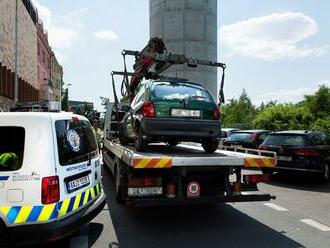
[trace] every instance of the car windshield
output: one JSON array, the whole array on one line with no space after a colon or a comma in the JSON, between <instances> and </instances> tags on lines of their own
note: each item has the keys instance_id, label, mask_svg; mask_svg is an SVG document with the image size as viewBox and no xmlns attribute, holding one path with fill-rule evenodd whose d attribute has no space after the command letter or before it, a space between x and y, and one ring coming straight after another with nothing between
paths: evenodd
<instances>
[{"instance_id":1,"label":"car windshield","mask_svg":"<svg viewBox=\"0 0 330 248\"><path fill-rule=\"evenodd\" d=\"M234 133L230 135L228 139L230 141L247 142L252 142L253 140L253 133Z\"/></svg>"},{"instance_id":2,"label":"car windshield","mask_svg":"<svg viewBox=\"0 0 330 248\"><path fill-rule=\"evenodd\" d=\"M59 159L60 165L68 165L72 164L86 161L96 156L97 154L97 146L95 138L90 124L86 121L62 120L55 122Z\"/></svg>"},{"instance_id":3,"label":"car windshield","mask_svg":"<svg viewBox=\"0 0 330 248\"><path fill-rule=\"evenodd\" d=\"M282 135L276 134L275 135L271 135L264 141L263 145L276 146L280 146L284 145L289 146L296 146L300 147L301 146L305 146L309 145L309 143L306 135L286 135L280 134Z\"/></svg>"},{"instance_id":4,"label":"car windshield","mask_svg":"<svg viewBox=\"0 0 330 248\"><path fill-rule=\"evenodd\" d=\"M213 101L211 96L203 87L186 83L181 83L163 82L159 82L154 86L154 90L153 93L156 98L167 99L177 99L181 100L186 98L190 98L198 100L209 101Z\"/></svg>"}]
</instances>

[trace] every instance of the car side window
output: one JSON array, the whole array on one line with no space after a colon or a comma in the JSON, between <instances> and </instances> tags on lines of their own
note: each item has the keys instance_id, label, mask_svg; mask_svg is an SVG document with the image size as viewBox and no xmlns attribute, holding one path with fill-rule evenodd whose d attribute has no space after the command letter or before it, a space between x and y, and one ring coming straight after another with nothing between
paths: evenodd
<instances>
[{"instance_id":1,"label":"car side window","mask_svg":"<svg viewBox=\"0 0 330 248\"><path fill-rule=\"evenodd\" d=\"M320 134L318 133L316 133L312 135L312 138L314 145L323 145L325 144Z\"/></svg>"},{"instance_id":2,"label":"car side window","mask_svg":"<svg viewBox=\"0 0 330 248\"><path fill-rule=\"evenodd\" d=\"M321 137L326 145L330 145L330 135L326 133L321 133L321 135L320 133Z\"/></svg>"},{"instance_id":3,"label":"car side window","mask_svg":"<svg viewBox=\"0 0 330 248\"><path fill-rule=\"evenodd\" d=\"M262 140L266 140L265 139L268 135L268 133L263 133L259 135L259 140L264 141Z\"/></svg>"}]
</instances>

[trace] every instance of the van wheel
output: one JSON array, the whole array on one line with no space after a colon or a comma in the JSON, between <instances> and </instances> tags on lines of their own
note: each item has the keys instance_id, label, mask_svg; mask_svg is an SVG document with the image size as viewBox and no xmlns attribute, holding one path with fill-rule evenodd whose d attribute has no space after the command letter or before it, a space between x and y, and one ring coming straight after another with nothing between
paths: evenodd
<instances>
[{"instance_id":1,"label":"van wheel","mask_svg":"<svg viewBox=\"0 0 330 248\"><path fill-rule=\"evenodd\" d=\"M202 146L205 152L208 153L213 153L217 150L219 145L219 141L217 140L205 140L202 142Z\"/></svg>"},{"instance_id":2,"label":"van wheel","mask_svg":"<svg viewBox=\"0 0 330 248\"><path fill-rule=\"evenodd\" d=\"M124 203L125 202L124 197L124 191L121 184L121 178L122 176L120 172L120 168L117 167L119 166L116 166L115 171L115 187L116 201L120 204Z\"/></svg>"},{"instance_id":3,"label":"van wheel","mask_svg":"<svg viewBox=\"0 0 330 248\"><path fill-rule=\"evenodd\" d=\"M320 178L322 182L326 182L329 181L330 177L330 167L328 162L324 164L322 174L321 173Z\"/></svg>"},{"instance_id":4,"label":"van wheel","mask_svg":"<svg viewBox=\"0 0 330 248\"><path fill-rule=\"evenodd\" d=\"M137 127L135 133L135 146L136 150L140 152L144 152L145 151L147 147L147 143L146 140L143 139L143 135L139 127Z\"/></svg>"},{"instance_id":5,"label":"van wheel","mask_svg":"<svg viewBox=\"0 0 330 248\"><path fill-rule=\"evenodd\" d=\"M0 221L0 248L4 248L8 247L7 237L7 233L6 229L2 223Z\"/></svg>"}]
</instances>

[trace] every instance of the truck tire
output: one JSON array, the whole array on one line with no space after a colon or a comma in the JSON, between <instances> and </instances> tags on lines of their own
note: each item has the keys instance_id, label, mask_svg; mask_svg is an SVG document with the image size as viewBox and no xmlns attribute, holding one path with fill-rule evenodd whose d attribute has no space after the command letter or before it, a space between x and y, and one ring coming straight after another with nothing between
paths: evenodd
<instances>
[{"instance_id":1,"label":"truck tire","mask_svg":"<svg viewBox=\"0 0 330 248\"><path fill-rule=\"evenodd\" d=\"M135 149L140 152L144 152L145 151L147 147L147 143L146 140L143 139L143 135L139 127L137 126L135 133Z\"/></svg>"},{"instance_id":2,"label":"truck tire","mask_svg":"<svg viewBox=\"0 0 330 248\"><path fill-rule=\"evenodd\" d=\"M202 142L202 146L205 152L208 153L213 153L217 150L219 145L219 141L217 140L205 140Z\"/></svg>"},{"instance_id":3,"label":"truck tire","mask_svg":"<svg viewBox=\"0 0 330 248\"><path fill-rule=\"evenodd\" d=\"M114 177L115 179L115 188L116 200L119 204L123 204L125 202L124 197L124 191L122 187L122 180L121 182L122 175L120 169L121 168L117 165L115 169L115 173Z\"/></svg>"}]
</instances>

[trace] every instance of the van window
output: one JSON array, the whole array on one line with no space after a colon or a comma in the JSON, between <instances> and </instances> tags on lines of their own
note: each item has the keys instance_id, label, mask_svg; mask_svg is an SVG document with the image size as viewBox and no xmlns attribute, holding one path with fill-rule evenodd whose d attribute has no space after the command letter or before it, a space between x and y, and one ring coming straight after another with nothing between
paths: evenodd
<instances>
[{"instance_id":1,"label":"van window","mask_svg":"<svg viewBox=\"0 0 330 248\"><path fill-rule=\"evenodd\" d=\"M88 121L68 120L61 120L55 122L59 160L60 164L63 166L69 165L86 161L93 158L98 154L96 141L90 124Z\"/></svg>"},{"instance_id":2,"label":"van window","mask_svg":"<svg viewBox=\"0 0 330 248\"><path fill-rule=\"evenodd\" d=\"M0 127L0 171L14 171L19 170L22 166L24 154L25 135L25 131L23 127L8 127Z\"/></svg>"}]
</instances>

